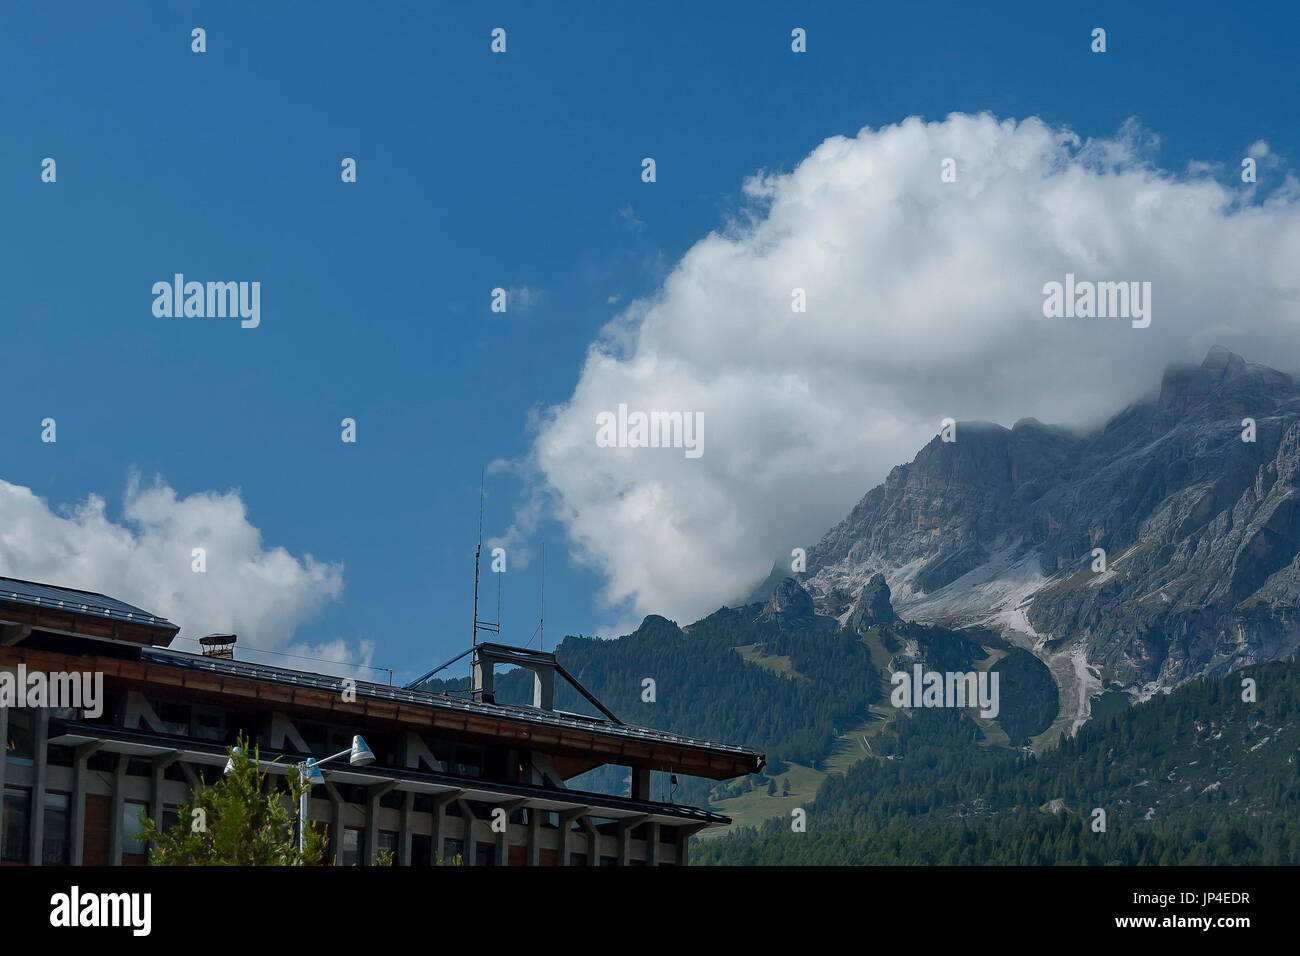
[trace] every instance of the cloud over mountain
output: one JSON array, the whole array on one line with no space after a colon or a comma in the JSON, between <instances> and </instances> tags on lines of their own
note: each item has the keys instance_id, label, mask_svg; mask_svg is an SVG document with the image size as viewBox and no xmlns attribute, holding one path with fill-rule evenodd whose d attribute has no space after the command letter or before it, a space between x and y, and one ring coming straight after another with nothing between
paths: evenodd
<instances>
[{"instance_id":1,"label":"cloud over mountain","mask_svg":"<svg viewBox=\"0 0 1300 956\"><path fill-rule=\"evenodd\" d=\"M1294 371L1294 342L1300 327L1300 222L1295 181L1263 166L1259 186L1220 183L1199 163L1178 174L1152 165L1153 138L1132 124L1110 139L1087 141L1033 118L1021 122L955 114L938 123L918 120L826 140L789 173L758 173L745 184L746 203L733 222L697 241L652 298L631 303L590 348L572 397L542 417L533 454L578 554L606 576L605 597L613 607L636 614L654 611L690 620L746 593L779 555L812 543L869 488L937 432L942 418L1092 423L1155 387L1166 363L1198 359L1215 342ZM595 417L624 403L631 409L702 412L707 425L705 455L693 460L674 449L597 447ZM1148 329L1117 319L1044 318L1043 286L1069 273L1090 281L1151 281L1153 321ZM940 172L946 159L955 159L956 182L944 182ZM792 311L794 289L806 291L807 312ZM1229 177L1241 158L1214 158Z\"/></svg>"}]
</instances>

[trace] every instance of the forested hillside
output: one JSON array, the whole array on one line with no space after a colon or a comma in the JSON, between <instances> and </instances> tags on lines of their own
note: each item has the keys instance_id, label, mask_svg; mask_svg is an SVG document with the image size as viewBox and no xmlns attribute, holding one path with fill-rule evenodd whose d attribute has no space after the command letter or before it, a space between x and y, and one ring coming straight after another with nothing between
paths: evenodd
<instances>
[{"instance_id":1,"label":"forested hillside","mask_svg":"<svg viewBox=\"0 0 1300 956\"><path fill-rule=\"evenodd\" d=\"M807 808L807 833L792 833L789 819L775 820L757 829L742 829L699 848L696 862L736 864L1049 864L1209 864L1300 863L1300 664L1275 662L1211 681L1199 681L1089 725L1042 756L975 747L978 730L968 717L953 711L924 711L897 722L877 746L880 757L858 763L842 776L830 778ZM1243 700L1245 678L1255 680L1255 701ZM1105 832L1094 832L1095 809L1105 811Z\"/></svg>"}]
</instances>

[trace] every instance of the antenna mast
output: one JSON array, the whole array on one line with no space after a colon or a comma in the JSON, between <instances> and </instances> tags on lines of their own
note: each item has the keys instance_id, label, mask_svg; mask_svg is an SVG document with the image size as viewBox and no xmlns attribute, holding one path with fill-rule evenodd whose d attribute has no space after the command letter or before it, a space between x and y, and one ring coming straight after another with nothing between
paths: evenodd
<instances>
[{"instance_id":1,"label":"antenna mast","mask_svg":"<svg viewBox=\"0 0 1300 956\"><path fill-rule=\"evenodd\" d=\"M477 634L480 629L493 633L500 633L500 594L498 594L498 613L496 622L484 622L478 619L478 606L483 525L485 469L481 472L480 493L480 507L478 541L476 547L474 577L472 648L477 648ZM472 660L477 666L477 653Z\"/></svg>"},{"instance_id":2,"label":"antenna mast","mask_svg":"<svg viewBox=\"0 0 1300 956\"><path fill-rule=\"evenodd\" d=\"M484 503L484 473L481 469L480 494L480 507L478 537L475 556L473 601L472 616L473 623L472 632L472 647L477 647L477 634L479 623L477 614L482 538Z\"/></svg>"}]
</instances>

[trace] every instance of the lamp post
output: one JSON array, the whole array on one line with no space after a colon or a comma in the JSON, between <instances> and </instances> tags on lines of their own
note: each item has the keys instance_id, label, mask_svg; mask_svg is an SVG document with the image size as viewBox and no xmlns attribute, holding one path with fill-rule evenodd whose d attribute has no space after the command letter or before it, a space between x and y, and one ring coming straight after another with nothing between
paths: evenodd
<instances>
[{"instance_id":1,"label":"lamp post","mask_svg":"<svg viewBox=\"0 0 1300 956\"><path fill-rule=\"evenodd\" d=\"M320 759L310 758L297 764L300 780L304 785L299 804L299 850L305 853L306 847L306 831L309 813L310 787L317 777L324 783L323 773L318 769L321 765L347 755L351 766L364 766L374 762L375 756L361 736L355 734L350 748L331 756Z\"/></svg>"}]
</instances>

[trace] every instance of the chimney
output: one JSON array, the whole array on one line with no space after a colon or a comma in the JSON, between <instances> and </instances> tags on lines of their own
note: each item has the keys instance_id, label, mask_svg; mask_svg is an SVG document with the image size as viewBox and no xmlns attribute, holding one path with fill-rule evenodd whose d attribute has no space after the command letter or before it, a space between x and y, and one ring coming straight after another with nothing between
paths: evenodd
<instances>
[{"instance_id":1,"label":"chimney","mask_svg":"<svg viewBox=\"0 0 1300 956\"><path fill-rule=\"evenodd\" d=\"M234 660L234 646L237 641L237 634L210 634L199 639L203 656L228 660Z\"/></svg>"}]
</instances>

